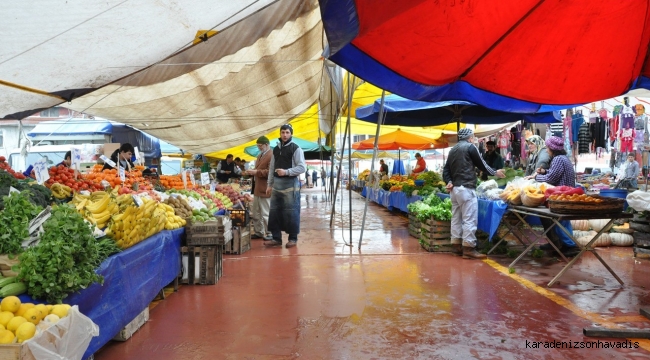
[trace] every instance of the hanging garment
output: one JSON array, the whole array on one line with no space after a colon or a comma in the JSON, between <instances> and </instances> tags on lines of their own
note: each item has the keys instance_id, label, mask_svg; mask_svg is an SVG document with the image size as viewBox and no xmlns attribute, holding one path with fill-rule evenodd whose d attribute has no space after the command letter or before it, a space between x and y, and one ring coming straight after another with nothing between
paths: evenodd
<instances>
[{"instance_id":1,"label":"hanging garment","mask_svg":"<svg viewBox=\"0 0 650 360\"><path fill-rule=\"evenodd\" d=\"M550 124L550 127L549 132L551 136L563 137L563 124L560 122L557 123L554 123Z\"/></svg>"},{"instance_id":2,"label":"hanging garment","mask_svg":"<svg viewBox=\"0 0 650 360\"><path fill-rule=\"evenodd\" d=\"M598 111L598 113L599 117L603 119L608 120L609 118L608 114L608 110L604 108L603 108Z\"/></svg>"},{"instance_id":3,"label":"hanging garment","mask_svg":"<svg viewBox=\"0 0 650 360\"><path fill-rule=\"evenodd\" d=\"M589 123L583 123L580 127L578 133L578 143L579 141L578 153L581 154L589 153L589 146L591 143L591 137Z\"/></svg>"},{"instance_id":4,"label":"hanging garment","mask_svg":"<svg viewBox=\"0 0 650 360\"><path fill-rule=\"evenodd\" d=\"M629 128L634 128L635 126L635 111L633 107L623 105L621 110L620 119L620 127L624 129L629 123Z\"/></svg>"},{"instance_id":5,"label":"hanging garment","mask_svg":"<svg viewBox=\"0 0 650 360\"><path fill-rule=\"evenodd\" d=\"M577 113L573 115L572 121L570 125L572 142L574 143L579 141L579 132L581 127L584 123L584 117L580 114Z\"/></svg>"},{"instance_id":6,"label":"hanging garment","mask_svg":"<svg viewBox=\"0 0 650 360\"><path fill-rule=\"evenodd\" d=\"M509 142L510 136L508 131L503 131L499 136L498 140L497 147L501 149L507 149L509 146Z\"/></svg>"},{"instance_id":7,"label":"hanging garment","mask_svg":"<svg viewBox=\"0 0 650 360\"><path fill-rule=\"evenodd\" d=\"M609 124L608 126L609 128L609 137L611 141L614 141L617 137L617 136L619 129L619 118L620 117L616 116L608 120Z\"/></svg>"},{"instance_id":8,"label":"hanging garment","mask_svg":"<svg viewBox=\"0 0 650 360\"><path fill-rule=\"evenodd\" d=\"M589 114L588 119L589 117L589 123L594 124L592 123L596 123L598 116L597 112L593 111L592 110Z\"/></svg>"},{"instance_id":9,"label":"hanging garment","mask_svg":"<svg viewBox=\"0 0 650 360\"><path fill-rule=\"evenodd\" d=\"M604 119L598 118L597 122L593 125L592 136L595 148L606 148L606 139L608 134L606 129L607 123Z\"/></svg>"}]
</instances>

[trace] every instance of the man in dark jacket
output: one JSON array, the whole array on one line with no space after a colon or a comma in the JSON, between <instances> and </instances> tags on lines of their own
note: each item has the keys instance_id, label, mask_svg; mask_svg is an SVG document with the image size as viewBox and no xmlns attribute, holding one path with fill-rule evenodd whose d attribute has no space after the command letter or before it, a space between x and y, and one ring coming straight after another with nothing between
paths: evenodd
<instances>
[{"instance_id":1,"label":"man in dark jacket","mask_svg":"<svg viewBox=\"0 0 650 360\"><path fill-rule=\"evenodd\" d=\"M227 183L229 179L237 176L242 173L240 169L233 160L233 154L228 154L226 159L219 162L217 168L217 179L222 183Z\"/></svg>"},{"instance_id":2,"label":"man in dark jacket","mask_svg":"<svg viewBox=\"0 0 650 360\"><path fill-rule=\"evenodd\" d=\"M269 168L267 195L271 196L269 219L269 230L272 234L272 240L264 245L275 246L282 245L282 231L288 233L288 239L287 248L296 246L300 229L300 185L299 176L307 170L303 151L297 144L292 141L293 128L289 123L280 127L280 140L274 149Z\"/></svg>"},{"instance_id":3,"label":"man in dark jacket","mask_svg":"<svg viewBox=\"0 0 650 360\"><path fill-rule=\"evenodd\" d=\"M443 171L443 179L447 184L446 188L449 192L452 205L451 240L455 255L461 255L465 258L484 258L487 256L476 251L476 232L478 221L478 203L475 190L477 185L476 166L482 172L502 178L506 177L503 170L494 170L485 163L478 150L472 143L473 137L473 131L467 127L458 131L458 143L451 149Z\"/></svg>"},{"instance_id":4,"label":"man in dark jacket","mask_svg":"<svg viewBox=\"0 0 650 360\"><path fill-rule=\"evenodd\" d=\"M486 144L487 151L483 154L483 159L488 166L495 170L504 169L504 161L500 154L496 152L496 145L494 141L488 141ZM481 172L481 180L486 181L488 178L488 174L485 172Z\"/></svg>"}]
</instances>

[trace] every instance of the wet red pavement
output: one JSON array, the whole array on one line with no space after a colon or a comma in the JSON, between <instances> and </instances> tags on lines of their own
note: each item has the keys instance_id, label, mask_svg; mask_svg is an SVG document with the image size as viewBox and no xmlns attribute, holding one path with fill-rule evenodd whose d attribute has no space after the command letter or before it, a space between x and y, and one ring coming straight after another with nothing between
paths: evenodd
<instances>
[{"instance_id":1,"label":"wet red pavement","mask_svg":"<svg viewBox=\"0 0 650 360\"><path fill-rule=\"evenodd\" d=\"M638 316L638 308L650 304L650 261L634 260L631 248L609 248L598 251L627 285L621 287L591 254L587 254L550 290L545 285L561 268L561 263L551 257L536 261L525 257L516 268L516 274L508 275L509 257L493 257L491 261L466 260L446 254L426 253L406 229L407 220L375 204L370 204L361 252L357 251L358 230L354 230L354 248L345 247L343 240L349 241L349 230L341 231L340 224L347 226L347 192L343 202L344 220L336 216L335 231L329 232L329 213L332 207L318 188L303 191L302 228L296 248L267 248L258 240L253 241L252 250L240 256L225 256L223 278L215 286L185 286L152 309L150 321L125 343L112 342L94 355L96 359L463 359L471 358L490 359L573 359L650 358L650 340L637 340L637 349L604 349L604 341L627 342L623 339L602 339L599 349L556 349L532 348L534 342L582 342L600 340L582 336L582 328L594 326L650 328L650 321ZM353 193L353 228L360 230L364 199Z\"/></svg>"}]
</instances>

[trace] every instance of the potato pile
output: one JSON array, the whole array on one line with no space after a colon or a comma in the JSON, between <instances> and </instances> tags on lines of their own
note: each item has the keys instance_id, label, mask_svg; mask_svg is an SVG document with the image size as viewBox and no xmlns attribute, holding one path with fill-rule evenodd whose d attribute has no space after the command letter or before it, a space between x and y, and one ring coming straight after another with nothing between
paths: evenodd
<instances>
[{"instance_id":1,"label":"potato pile","mask_svg":"<svg viewBox=\"0 0 650 360\"><path fill-rule=\"evenodd\" d=\"M192 218L192 209L188 202L184 199L176 197L170 197L163 202L173 207L175 215L176 215L186 220Z\"/></svg>"}]
</instances>

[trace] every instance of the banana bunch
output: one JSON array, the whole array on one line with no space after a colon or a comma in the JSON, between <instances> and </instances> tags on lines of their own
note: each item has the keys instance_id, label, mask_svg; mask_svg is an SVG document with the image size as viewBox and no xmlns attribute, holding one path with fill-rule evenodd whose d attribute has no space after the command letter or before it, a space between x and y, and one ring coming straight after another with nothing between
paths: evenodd
<instances>
[{"instance_id":1,"label":"banana bunch","mask_svg":"<svg viewBox=\"0 0 650 360\"><path fill-rule=\"evenodd\" d=\"M160 203L158 206L163 208L165 211L167 220L165 224L165 229L168 230L177 229L186 225L186 220L179 216L175 215L175 208L165 203Z\"/></svg>"},{"instance_id":2,"label":"banana bunch","mask_svg":"<svg viewBox=\"0 0 650 360\"><path fill-rule=\"evenodd\" d=\"M51 186L50 190L51 190L53 196L58 199L64 199L68 198L72 196L72 189L69 187L65 185L58 183L53 183Z\"/></svg>"},{"instance_id":3,"label":"banana bunch","mask_svg":"<svg viewBox=\"0 0 650 360\"><path fill-rule=\"evenodd\" d=\"M106 235L114 239L119 247L123 249L130 247L147 238L165 229L168 219L169 210L161 204L154 200L144 197L142 205L138 206L131 200L130 204L126 200L122 207L119 208L121 212L112 216L112 220L109 225L106 231Z\"/></svg>"},{"instance_id":4,"label":"banana bunch","mask_svg":"<svg viewBox=\"0 0 650 360\"><path fill-rule=\"evenodd\" d=\"M88 195L76 194L73 198L72 203L87 221L101 229L105 228L111 219L111 216L119 211L119 207L118 203L112 195L103 191L98 191Z\"/></svg>"}]
</instances>

